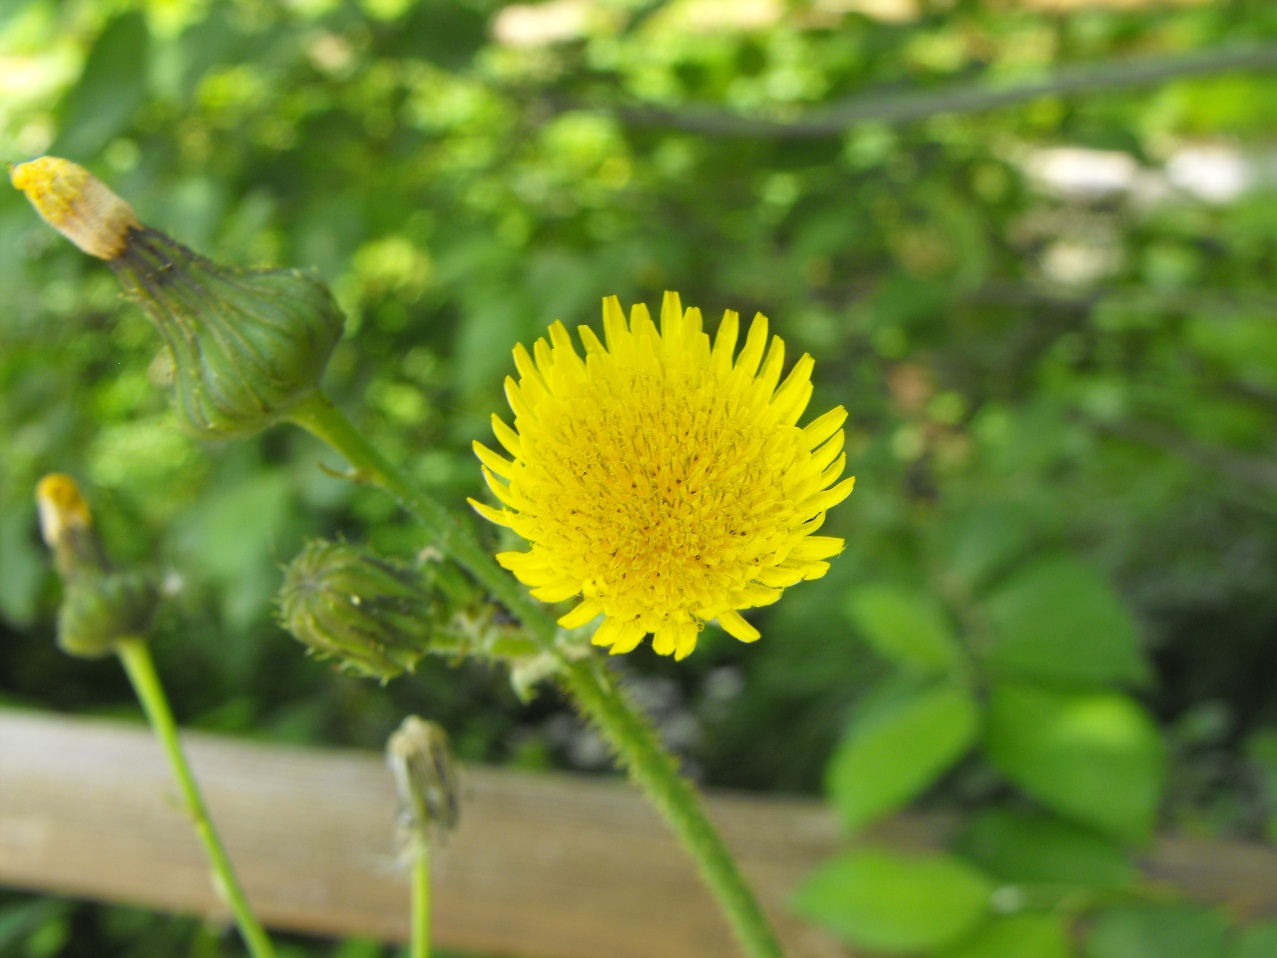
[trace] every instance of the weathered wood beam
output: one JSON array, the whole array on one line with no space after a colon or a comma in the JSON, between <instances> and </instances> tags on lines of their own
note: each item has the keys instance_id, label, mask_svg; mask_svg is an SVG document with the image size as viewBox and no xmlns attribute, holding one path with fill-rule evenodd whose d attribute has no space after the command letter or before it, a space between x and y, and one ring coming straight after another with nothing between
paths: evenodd
<instances>
[{"instance_id":1,"label":"weathered wood beam","mask_svg":"<svg viewBox=\"0 0 1277 958\"><path fill-rule=\"evenodd\" d=\"M618 779L473 768L467 771L462 827L435 857L435 937L438 945L487 953L572 958L735 958L738 951L689 860L639 794ZM158 749L144 726L0 709L0 885L200 915L224 915ZM394 791L380 755L349 750L293 748L187 733L184 738L215 819L255 905L269 926L324 935L355 935L402 941L407 931L407 878L394 861ZM840 845L837 825L828 810L815 801L716 795L709 800L712 815L779 926L791 958L827 958L847 954L825 936L786 915L785 899L802 877ZM1242 918L1277 914L1277 849L1183 839L1163 839L1149 855L1148 872L1206 901L1223 903ZM929 846L940 842L946 823L936 818L904 816L875 835L897 846Z\"/></svg>"}]
</instances>

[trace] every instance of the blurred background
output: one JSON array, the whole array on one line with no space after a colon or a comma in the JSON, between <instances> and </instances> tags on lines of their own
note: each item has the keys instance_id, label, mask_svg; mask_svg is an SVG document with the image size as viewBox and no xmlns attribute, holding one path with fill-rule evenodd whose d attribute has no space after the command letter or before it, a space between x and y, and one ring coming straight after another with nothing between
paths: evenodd
<instances>
[{"instance_id":1,"label":"blurred background","mask_svg":"<svg viewBox=\"0 0 1277 958\"><path fill-rule=\"evenodd\" d=\"M791 352L816 357L814 411L845 404L855 493L825 525L848 544L830 573L753 616L765 639L749 648L708 629L693 657L677 665L644 649L618 663L692 775L708 787L828 796L849 833L903 807L947 809L968 823L952 855L991 878L1125 892L1046 905L1069 950L969 951L969 955L1197 958L1277 956L1277 928L1231 927L1221 911L1138 897L1129 863L1154 830L1264 841L1277 832L1277 8L1263 0L673 0L551 0L533 5L471 0L6 0L0 3L0 159L16 163L49 152L81 162L135 206L142 220L227 263L317 265L349 314L347 333L328 372L328 389L383 451L454 508L481 486L469 442L488 438L514 342L531 343L553 319L597 325L604 294L654 305L671 288L715 324L723 309L766 313ZM270 600L305 536L340 534L412 558L421 538L385 496L334 479L316 466L333 459L299 431L274 430L250 442L205 446L174 428L152 327L120 297L112 275L43 225L19 193L0 190L0 704L94 715L135 715L125 678L113 664L69 660L52 641L58 587L37 534L31 490L45 472L69 471L82 482L117 556L157 565L181 584L154 647L182 724L253 739L378 747L408 711L442 722L466 762L607 772L608 752L551 689L523 707L498 670L433 661L385 688L332 673L275 626ZM0 896L0 953L28 956L237 953L192 921L64 904ZM361 958L389 953L370 943L296 944L296 953ZM822 885L802 908L838 930L839 898ZM1060 845L1093 855L1080 873L1059 858Z\"/></svg>"}]
</instances>

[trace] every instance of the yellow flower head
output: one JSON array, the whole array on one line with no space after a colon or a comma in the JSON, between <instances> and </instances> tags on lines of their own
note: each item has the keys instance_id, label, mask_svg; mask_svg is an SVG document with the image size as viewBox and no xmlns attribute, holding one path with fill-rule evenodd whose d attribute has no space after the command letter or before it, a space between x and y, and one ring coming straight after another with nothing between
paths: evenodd
<instances>
[{"instance_id":1,"label":"yellow flower head","mask_svg":"<svg viewBox=\"0 0 1277 958\"><path fill-rule=\"evenodd\" d=\"M841 405L801 428L796 425L810 398L813 360L805 354L781 383L784 347L778 336L767 345L767 318L757 314L738 357L739 316L727 310L712 345L698 309L684 310L676 293L665 293L659 332L644 305L634 306L628 323L616 297L603 300L605 344L586 326L579 329L586 355L581 359L564 324L556 321L530 354L521 344L513 351L519 379L506 378L506 394L515 416L513 429L494 414L493 430L509 459L475 442L488 484L505 509L470 501L484 518L512 529L531 544L528 552L502 552L496 558L545 602L584 598L559 624L576 628L604 615L592 641L616 654L632 651L650 632L656 653L683 658L691 652L703 623L713 619L740 641L753 642L760 634L737 611L776 602L785 587L824 575L844 540L816 535L827 510L850 494L855 478L837 481L845 466Z\"/></svg>"}]
</instances>

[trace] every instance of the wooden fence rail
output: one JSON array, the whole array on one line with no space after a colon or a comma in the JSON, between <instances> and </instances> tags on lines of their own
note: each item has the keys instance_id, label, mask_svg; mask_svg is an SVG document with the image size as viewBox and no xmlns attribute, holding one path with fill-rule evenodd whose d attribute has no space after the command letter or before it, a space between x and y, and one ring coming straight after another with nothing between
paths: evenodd
<instances>
[{"instance_id":1,"label":"wooden fence rail","mask_svg":"<svg viewBox=\"0 0 1277 958\"><path fill-rule=\"evenodd\" d=\"M435 937L438 945L492 954L570 958L736 958L730 935L687 858L640 796L623 782L586 777L470 768L461 828L435 859ZM221 914L200 850L178 804L167 767L145 727L0 709L0 885L202 915ZM268 926L311 933L402 940L406 934L407 881L394 861L395 799L380 755L348 750L290 748L189 733L184 737L210 807L254 903ZM840 845L836 822L816 801L714 795L709 810L778 924L792 958L831 958L847 954L826 937L789 917L783 904L799 879ZM1206 901L1224 903L1239 917L1277 916L1277 848L1167 838L1158 843L1146 862L1147 871ZM905 817L892 822L874 836L897 846L927 846L940 841L946 824L935 818Z\"/></svg>"}]
</instances>

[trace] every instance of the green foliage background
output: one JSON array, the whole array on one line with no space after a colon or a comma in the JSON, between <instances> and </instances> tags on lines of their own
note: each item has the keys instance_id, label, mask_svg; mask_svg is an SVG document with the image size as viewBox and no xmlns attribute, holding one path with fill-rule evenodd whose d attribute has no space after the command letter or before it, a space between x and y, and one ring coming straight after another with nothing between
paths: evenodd
<instances>
[{"instance_id":1,"label":"green foliage background","mask_svg":"<svg viewBox=\"0 0 1277 958\"><path fill-rule=\"evenodd\" d=\"M515 12L488 0L9 1L0 8L0 156L15 163L48 151L87 164L155 226L229 263L318 265L350 316L326 383L378 445L454 507L480 487L469 441L487 437L514 342L532 342L550 322L595 323L603 294L656 304L666 288L715 317L725 308L766 312L792 351L816 356L815 412L844 403L856 492L827 522L849 544L830 573L756 616L765 640L747 648L715 632L679 667L641 650L622 663L691 767L710 786L828 793L850 833L911 802L959 810L967 823L950 856L917 861L874 847L831 862L802 892L795 906L854 942L973 958L1081 954L1094 958L1272 955L1273 928L1230 929L1217 912L1143 896L1130 856L1158 827L1260 838L1277 834L1277 180L1272 176L1277 80L1270 71L1232 71L1032 99L978 112L855 121L803 136L783 124L854 102L888 110L895 92L1013 86L1132 57L1261 50L1277 45L1277 9L1259 0L1050 13L1027 4L934 0L903 20L876 20L832 3L779 3L767 22L746 22L735 3L597 0L562 37L531 43L509 35ZM342 534L409 557L421 543L387 498L334 479L316 466L333 458L300 433L275 430L252 442L203 447L173 427L149 325L120 299L110 274L41 224L19 193L0 191L0 693L4 704L100 714L134 713L124 680L111 665L66 660L51 640L57 589L36 534L31 489L43 473L66 470L84 482L115 553L169 569L182 583L155 647L183 723L244 736L377 746L409 710L443 721L467 759L540 767L606 764L551 693L520 707L500 673L434 663L385 689L333 674L304 657L271 620L279 570L309 534ZM129 954L177 933L214 955L224 946L206 935L14 899L0 942L20 954ZM1034 173L1061 148L1097 150L1128 175L1128 187L1061 190ZM1179 174L1202 147L1252 161L1253 182L1238 195L1201 196ZM1021 889L1021 904L988 919L995 885Z\"/></svg>"}]
</instances>

